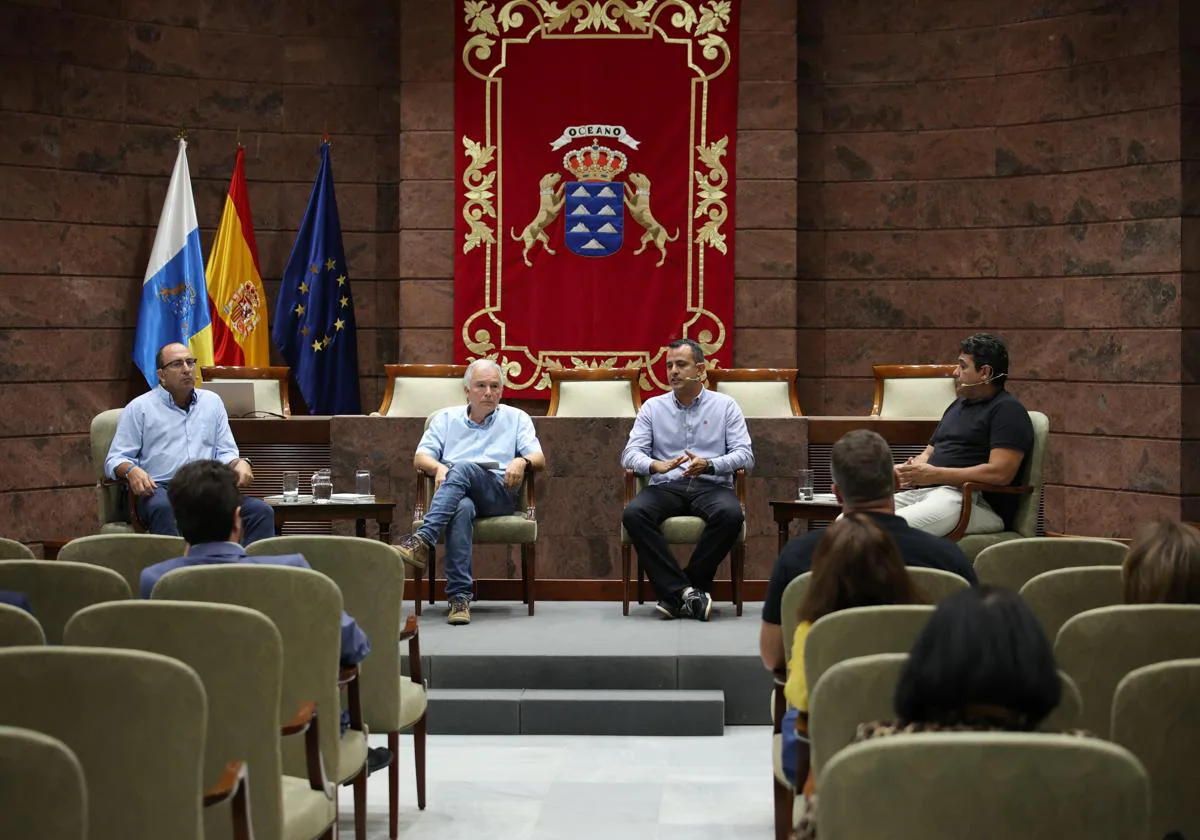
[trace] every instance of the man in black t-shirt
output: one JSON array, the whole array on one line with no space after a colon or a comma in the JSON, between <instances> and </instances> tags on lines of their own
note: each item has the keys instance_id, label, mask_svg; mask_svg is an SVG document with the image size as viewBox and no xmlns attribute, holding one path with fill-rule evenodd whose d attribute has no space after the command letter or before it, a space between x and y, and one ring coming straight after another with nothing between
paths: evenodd
<instances>
[{"instance_id":1,"label":"man in black t-shirt","mask_svg":"<svg viewBox=\"0 0 1200 840\"><path fill-rule=\"evenodd\" d=\"M912 528L894 512L894 458L887 443L877 432L861 429L847 433L832 447L831 460L835 494L846 512L862 512L872 517L894 540L906 565L944 570L961 576L974 586L977 581L972 565L955 543ZM759 651L766 667L773 670L784 667L781 604L784 590L793 579L811 570L812 555L825 530L814 530L790 540L775 563L763 608Z\"/></svg>"},{"instance_id":2,"label":"man in black t-shirt","mask_svg":"<svg viewBox=\"0 0 1200 840\"><path fill-rule=\"evenodd\" d=\"M942 537L952 531L960 518L962 507L962 485L968 481L1000 485L1013 485L1025 456L1032 450L1034 434L1027 410L1005 388L1009 364L1008 350L1000 338L981 332L960 342L956 380L957 398L946 411L924 452L895 469L902 492L895 494L895 509L913 527ZM972 511L966 534L1000 532L1006 527L1001 512L994 510L978 491L972 498Z\"/></svg>"}]
</instances>

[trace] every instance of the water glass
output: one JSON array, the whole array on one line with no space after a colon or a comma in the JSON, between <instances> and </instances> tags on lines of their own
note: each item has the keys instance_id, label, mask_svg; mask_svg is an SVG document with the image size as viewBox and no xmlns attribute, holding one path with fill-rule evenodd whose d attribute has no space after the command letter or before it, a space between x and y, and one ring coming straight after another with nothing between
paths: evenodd
<instances>
[{"instance_id":1,"label":"water glass","mask_svg":"<svg viewBox=\"0 0 1200 840\"><path fill-rule=\"evenodd\" d=\"M798 492L797 500L806 501L810 501L814 500L814 477L812 469L802 469L799 471Z\"/></svg>"},{"instance_id":2,"label":"water glass","mask_svg":"<svg viewBox=\"0 0 1200 840\"><path fill-rule=\"evenodd\" d=\"M282 475L282 498L285 503L294 503L298 501L299 495L299 473L296 471L285 471Z\"/></svg>"},{"instance_id":3,"label":"water glass","mask_svg":"<svg viewBox=\"0 0 1200 840\"><path fill-rule=\"evenodd\" d=\"M313 501L318 504L323 504L330 503L332 498L332 483L331 476L328 470L320 470L314 473L311 480Z\"/></svg>"},{"instance_id":4,"label":"water glass","mask_svg":"<svg viewBox=\"0 0 1200 840\"><path fill-rule=\"evenodd\" d=\"M356 495L361 499L368 499L372 497L371 480L371 474L369 470L361 469L356 471Z\"/></svg>"}]
</instances>

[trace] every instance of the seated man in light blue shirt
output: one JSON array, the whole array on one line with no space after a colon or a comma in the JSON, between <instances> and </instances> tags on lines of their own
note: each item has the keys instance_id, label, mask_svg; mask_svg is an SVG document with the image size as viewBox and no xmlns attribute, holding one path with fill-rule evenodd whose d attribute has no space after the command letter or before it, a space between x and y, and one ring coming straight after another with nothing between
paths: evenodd
<instances>
[{"instance_id":1,"label":"seated man in light blue shirt","mask_svg":"<svg viewBox=\"0 0 1200 840\"><path fill-rule=\"evenodd\" d=\"M732 487L733 473L753 467L753 452L743 413L732 397L704 388L705 361L702 347L692 339L678 339L670 344L666 355L668 382L673 392L648 399L639 410L621 459L622 466L651 480L626 508L622 520L659 599L656 609L667 618L689 617L706 622L711 614L712 598L709 592L718 565L734 546L744 522L744 514ZM707 524L686 569L680 569L659 526L668 516L700 516Z\"/></svg>"},{"instance_id":2,"label":"seated man in light blue shirt","mask_svg":"<svg viewBox=\"0 0 1200 840\"><path fill-rule=\"evenodd\" d=\"M445 408L432 415L414 456L414 466L435 478L435 489L420 530L402 538L395 548L405 561L421 568L427 564L431 548L445 532L446 593L449 606L448 622L456 626L470 623L469 606L473 592L471 553L475 518L512 514L526 471L544 469L545 460L530 416L521 410L500 404L503 388L503 372L497 364L489 359L478 359L469 365L463 379L467 405Z\"/></svg>"},{"instance_id":3,"label":"seated man in light blue shirt","mask_svg":"<svg viewBox=\"0 0 1200 840\"><path fill-rule=\"evenodd\" d=\"M234 468L239 489L248 486L254 478L249 460L240 457L221 398L212 392L195 389L196 362L186 345L175 343L161 347L156 356L158 387L132 400L123 410L105 462L105 474L127 482L130 492L137 496L137 514L151 533L173 535L179 533L167 494L168 485L179 468L192 461L213 459ZM242 506L242 543L246 545L274 535L274 517L271 508L258 498L246 497Z\"/></svg>"}]
</instances>

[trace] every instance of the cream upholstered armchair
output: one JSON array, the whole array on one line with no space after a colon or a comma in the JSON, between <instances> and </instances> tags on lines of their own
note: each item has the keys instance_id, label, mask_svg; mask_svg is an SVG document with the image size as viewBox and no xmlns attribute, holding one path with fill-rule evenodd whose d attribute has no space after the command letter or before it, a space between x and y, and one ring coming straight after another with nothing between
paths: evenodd
<instances>
[{"instance_id":1,"label":"cream upholstered armchair","mask_svg":"<svg viewBox=\"0 0 1200 840\"><path fill-rule=\"evenodd\" d=\"M101 533L130 533L146 531L137 516L136 501L128 491L126 482L113 480L105 475L104 467L116 430L122 409L109 409L93 417L90 428L90 437L92 464L97 480L98 518Z\"/></svg>"},{"instance_id":2,"label":"cream upholstered armchair","mask_svg":"<svg viewBox=\"0 0 1200 840\"><path fill-rule=\"evenodd\" d=\"M85 840L87 836L86 784L83 769L74 753L61 741L43 733L17 727L0 726L0 836L8 838L36 838L40 840Z\"/></svg>"},{"instance_id":3,"label":"cream upholstered armchair","mask_svg":"<svg viewBox=\"0 0 1200 840\"><path fill-rule=\"evenodd\" d=\"M1105 565L1055 569L1036 575L1019 588L1021 599L1027 603L1037 617L1048 639L1053 640L1063 625L1072 617L1092 609L1123 604L1124 598L1121 565Z\"/></svg>"},{"instance_id":4,"label":"cream upholstered armchair","mask_svg":"<svg viewBox=\"0 0 1200 840\"><path fill-rule=\"evenodd\" d=\"M320 759L318 723L337 728L338 710L327 711L319 722L315 702L303 703L281 716L280 695L284 654L282 638L272 622L261 612L234 605L178 601L140 600L96 605L79 611L70 621L64 634L67 645L142 650L176 659L193 668L202 681L208 702L204 778L210 784L224 773L224 756L237 756L248 763L253 772L254 807L251 816L256 840L283 840L287 838L331 838L336 814L332 788L327 784ZM282 775L281 737L304 734L308 776L304 778ZM215 808L204 815L208 838L225 838L228 815Z\"/></svg>"},{"instance_id":5,"label":"cream upholstered armchair","mask_svg":"<svg viewBox=\"0 0 1200 840\"><path fill-rule=\"evenodd\" d=\"M289 366L252 367L232 366L206 366L201 368L201 381L206 384L237 383L247 382L253 385L254 398L253 403L255 411L286 417L290 415L288 388Z\"/></svg>"},{"instance_id":6,"label":"cream upholstered armchair","mask_svg":"<svg viewBox=\"0 0 1200 840\"><path fill-rule=\"evenodd\" d=\"M181 537L143 533L130 534L96 534L73 539L63 546L58 555L58 560L95 565L113 570L123 577L135 597L139 594L141 573L148 566L186 554L187 542Z\"/></svg>"},{"instance_id":7,"label":"cream upholstered armchair","mask_svg":"<svg viewBox=\"0 0 1200 840\"><path fill-rule=\"evenodd\" d=\"M21 687L0 692L0 723L31 729L61 740L77 756L86 780L88 837L130 840L203 840L202 808L231 802L233 838L250 838L247 763L230 759L216 787L203 788L207 704L204 687L195 671L183 662L157 654L134 650L67 647L27 647L0 649L0 685Z\"/></svg>"},{"instance_id":8,"label":"cream upholstered armchair","mask_svg":"<svg viewBox=\"0 0 1200 840\"><path fill-rule=\"evenodd\" d=\"M883 364L873 366L875 385L871 415L886 418L927 417L940 417L956 397L956 364L929 365Z\"/></svg>"},{"instance_id":9,"label":"cream upholstered armchair","mask_svg":"<svg viewBox=\"0 0 1200 840\"><path fill-rule=\"evenodd\" d=\"M467 404L462 381L467 369L467 365L437 364L386 364L384 368L387 385L384 397L378 412L374 412L371 416L402 417L426 417L438 410L450 406Z\"/></svg>"},{"instance_id":10,"label":"cream upholstered armchair","mask_svg":"<svg viewBox=\"0 0 1200 840\"><path fill-rule=\"evenodd\" d=\"M737 402L745 417L786 417L802 415L796 384L797 369L768 368L750 369L728 369L714 368L707 371L708 382L714 390L730 396Z\"/></svg>"},{"instance_id":11,"label":"cream upholstered armchair","mask_svg":"<svg viewBox=\"0 0 1200 840\"><path fill-rule=\"evenodd\" d=\"M79 609L97 603L131 599L131 590L118 572L92 565L67 561L17 560L0 562L0 589L23 591L28 598L31 610L41 624L48 642L53 645L61 644L66 623Z\"/></svg>"},{"instance_id":12,"label":"cream upholstered armchair","mask_svg":"<svg viewBox=\"0 0 1200 840\"><path fill-rule=\"evenodd\" d=\"M549 374L551 385L551 393L547 416L574 417L635 417L641 405L641 390L639 384L640 368L626 368L610 369L593 369L551 370Z\"/></svg>"}]
</instances>

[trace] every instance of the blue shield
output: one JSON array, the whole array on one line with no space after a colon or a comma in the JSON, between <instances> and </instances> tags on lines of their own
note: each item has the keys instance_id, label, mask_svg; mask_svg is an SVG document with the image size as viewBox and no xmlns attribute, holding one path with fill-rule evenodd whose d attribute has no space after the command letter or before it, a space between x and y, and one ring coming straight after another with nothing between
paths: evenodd
<instances>
[{"instance_id":1,"label":"blue shield","mask_svg":"<svg viewBox=\"0 0 1200 840\"><path fill-rule=\"evenodd\" d=\"M615 182L569 182L565 189L565 242L568 249L579 255L587 257L602 257L612 255L620 249L623 241L624 206L623 199L624 184Z\"/></svg>"}]
</instances>

